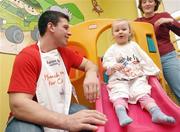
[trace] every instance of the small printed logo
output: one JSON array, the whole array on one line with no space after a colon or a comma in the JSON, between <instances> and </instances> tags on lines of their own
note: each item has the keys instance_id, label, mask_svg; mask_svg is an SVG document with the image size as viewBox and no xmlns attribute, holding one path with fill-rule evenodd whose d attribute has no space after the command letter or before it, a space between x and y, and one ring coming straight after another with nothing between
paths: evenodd
<instances>
[{"instance_id":1,"label":"small printed logo","mask_svg":"<svg viewBox=\"0 0 180 132\"><path fill-rule=\"evenodd\" d=\"M56 60L48 60L46 61L49 66L60 65L60 60L58 59L54 59Z\"/></svg>"}]
</instances>

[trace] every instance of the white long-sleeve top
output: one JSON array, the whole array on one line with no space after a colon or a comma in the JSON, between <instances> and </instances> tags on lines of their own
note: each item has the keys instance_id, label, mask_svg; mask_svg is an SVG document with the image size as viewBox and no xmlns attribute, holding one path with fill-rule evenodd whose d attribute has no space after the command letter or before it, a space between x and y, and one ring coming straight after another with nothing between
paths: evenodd
<instances>
[{"instance_id":1,"label":"white long-sleeve top","mask_svg":"<svg viewBox=\"0 0 180 132\"><path fill-rule=\"evenodd\" d=\"M118 71L117 70L114 74L110 75L109 81L112 80L119 78L117 79L123 79L130 80L144 75L147 76L152 75L156 75L158 74L160 70L159 69L154 63L150 57L144 52L136 42L132 41L130 41L130 42L124 45L119 45L116 43L111 46L106 52L103 58L103 67L107 69L110 68L112 68L115 64L120 63L125 67L122 70Z\"/></svg>"}]
</instances>

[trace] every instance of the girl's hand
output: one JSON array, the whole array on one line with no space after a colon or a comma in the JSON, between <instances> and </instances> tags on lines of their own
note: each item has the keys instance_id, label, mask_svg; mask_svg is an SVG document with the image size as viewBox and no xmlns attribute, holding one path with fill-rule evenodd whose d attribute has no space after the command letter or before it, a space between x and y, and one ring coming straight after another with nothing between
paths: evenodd
<instances>
[{"instance_id":1,"label":"girl's hand","mask_svg":"<svg viewBox=\"0 0 180 132\"><path fill-rule=\"evenodd\" d=\"M122 71L120 70L124 69L124 65L120 63L115 64L112 68L108 68L106 72L108 74L106 75L111 75L117 71Z\"/></svg>"},{"instance_id":2,"label":"girl's hand","mask_svg":"<svg viewBox=\"0 0 180 132\"><path fill-rule=\"evenodd\" d=\"M157 80L160 81L161 79L160 74L156 75Z\"/></svg>"},{"instance_id":3,"label":"girl's hand","mask_svg":"<svg viewBox=\"0 0 180 132\"><path fill-rule=\"evenodd\" d=\"M116 71L121 71L124 67L124 65L120 63L118 63L114 65L113 69Z\"/></svg>"}]
</instances>

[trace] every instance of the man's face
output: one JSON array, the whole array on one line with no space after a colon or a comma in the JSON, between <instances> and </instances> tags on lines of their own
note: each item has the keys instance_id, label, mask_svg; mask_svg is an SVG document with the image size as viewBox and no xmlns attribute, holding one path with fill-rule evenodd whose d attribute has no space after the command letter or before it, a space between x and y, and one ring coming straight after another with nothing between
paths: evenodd
<instances>
[{"instance_id":1,"label":"man's face","mask_svg":"<svg viewBox=\"0 0 180 132\"><path fill-rule=\"evenodd\" d=\"M60 18L59 22L58 23L54 28L54 40L55 38L58 44L58 46L63 47L67 45L68 40L71 35L69 28L69 26L68 21L64 18Z\"/></svg>"}]
</instances>

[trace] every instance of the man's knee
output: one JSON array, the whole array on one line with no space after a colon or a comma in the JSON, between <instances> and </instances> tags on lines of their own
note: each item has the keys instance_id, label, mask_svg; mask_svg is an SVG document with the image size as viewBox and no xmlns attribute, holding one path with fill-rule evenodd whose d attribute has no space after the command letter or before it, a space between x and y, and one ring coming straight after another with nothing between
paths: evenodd
<instances>
[{"instance_id":1,"label":"man's knee","mask_svg":"<svg viewBox=\"0 0 180 132\"><path fill-rule=\"evenodd\" d=\"M70 105L69 114L73 114L81 110L85 110L89 109L85 106L77 104L72 104Z\"/></svg>"},{"instance_id":2,"label":"man's knee","mask_svg":"<svg viewBox=\"0 0 180 132\"><path fill-rule=\"evenodd\" d=\"M41 126L27 122L19 120L14 118L11 122L9 122L6 128L5 132L44 132L43 128Z\"/></svg>"}]
</instances>

